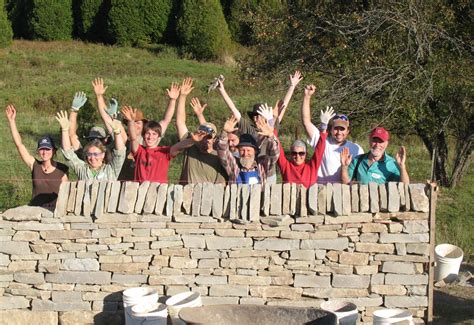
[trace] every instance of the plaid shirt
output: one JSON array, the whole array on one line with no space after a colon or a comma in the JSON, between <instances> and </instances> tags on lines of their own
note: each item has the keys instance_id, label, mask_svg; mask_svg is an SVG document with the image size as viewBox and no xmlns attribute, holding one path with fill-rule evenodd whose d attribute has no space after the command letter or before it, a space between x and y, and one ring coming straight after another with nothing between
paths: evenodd
<instances>
[{"instance_id":1,"label":"plaid shirt","mask_svg":"<svg viewBox=\"0 0 474 325\"><path fill-rule=\"evenodd\" d=\"M231 184L236 182L240 171L247 170L240 166L237 158L233 155L229 149L227 133L228 132L222 131L219 137L217 145L217 151L220 162L226 171L229 177L229 183ZM262 183L265 184L266 179L268 172L277 162L280 154L279 149L279 140L274 135L268 138L268 143L266 147L266 154L256 157L256 161L250 170L257 169Z\"/></svg>"}]
</instances>

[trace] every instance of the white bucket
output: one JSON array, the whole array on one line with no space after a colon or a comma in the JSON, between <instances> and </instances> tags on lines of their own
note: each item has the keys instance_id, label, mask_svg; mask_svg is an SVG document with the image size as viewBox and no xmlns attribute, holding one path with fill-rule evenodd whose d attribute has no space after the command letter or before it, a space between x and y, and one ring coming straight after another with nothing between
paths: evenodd
<instances>
[{"instance_id":1,"label":"white bucket","mask_svg":"<svg viewBox=\"0 0 474 325\"><path fill-rule=\"evenodd\" d=\"M166 305L158 303L153 303L151 304L139 304L132 307L131 308L132 325L167 325L167 319L168 313Z\"/></svg>"},{"instance_id":2,"label":"white bucket","mask_svg":"<svg viewBox=\"0 0 474 325\"><path fill-rule=\"evenodd\" d=\"M373 325L386 325L391 324L408 325L412 325L414 324L412 315L409 311L401 309L381 309L373 312Z\"/></svg>"},{"instance_id":3,"label":"white bucket","mask_svg":"<svg viewBox=\"0 0 474 325\"><path fill-rule=\"evenodd\" d=\"M202 306L202 302L200 294L196 292L192 292L183 292L175 295L171 297L166 300L166 305L168 306L168 310L172 325L185 325L186 323L182 321L179 317L179 312L182 308L189 307L198 307Z\"/></svg>"},{"instance_id":4,"label":"white bucket","mask_svg":"<svg viewBox=\"0 0 474 325\"><path fill-rule=\"evenodd\" d=\"M326 301L321 303L320 307L325 310L333 313L337 316L337 320L338 324L343 325L355 325L358 319L358 311L357 307L354 303L342 301Z\"/></svg>"},{"instance_id":5,"label":"white bucket","mask_svg":"<svg viewBox=\"0 0 474 325\"><path fill-rule=\"evenodd\" d=\"M435 272L434 279L435 281L446 280L450 282L457 279L458 274L461 263L463 259L463 251L458 247L454 245L448 244L440 244L435 247L435 259L436 263L434 271Z\"/></svg>"},{"instance_id":6,"label":"white bucket","mask_svg":"<svg viewBox=\"0 0 474 325\"><path fill-rule=\"evenodd\" d=\"M133 325L131 312L131 308L136 305L141 304L152 304L158 302L158 294L156 290L152 288L142 287L138 287L134 288L131 288L123 291L123 296L122 294L125 316L125 325Z\"/></svg>"}]
</instances>

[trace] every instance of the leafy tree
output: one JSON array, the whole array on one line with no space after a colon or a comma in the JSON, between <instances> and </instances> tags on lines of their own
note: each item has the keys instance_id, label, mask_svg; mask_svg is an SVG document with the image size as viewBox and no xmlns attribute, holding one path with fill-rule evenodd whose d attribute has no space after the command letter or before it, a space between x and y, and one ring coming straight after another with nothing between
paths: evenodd
<instances>
[{"instance_id":1,"label":"leafy tree","mask_svg":"<svg viewBox=\"0 0 474 325\"><path fill-rule=\"evenodd\" d=\"M12 24L13 34L15 38L23 38L25 39L32 38L28 29L27 17L31 7L31 0L7 0L6 5L8 16Z\"/></svg>"},{"instance_id":2,"label":"leafy tree","mask_svg":"<svg viewBox=\"0 0 474 325\"><path fill-rule=\"evenodd\" d=\"M472 66L473 62L472 23L472 3L464 0L400 1L372 1L348 2L335 0L326 2L312 1L300 1L290 7L288 16L273 20L261 14L255 18L252 26L258 42L254 56L247 58L243 71L252 76L265 73L267 80L271 74L278 75L296 67L322 77L330 86L328 91L322 94L322 99L337 106L351 107L351 116L355 120L368 122L373 126L380 124L393 129L398 133L416 132L435 159L435 176L441 185L454 187L459 181L471 162L474 125L472 105L473 97ZM451 162L447 157L451 138L455 144L455 159Z\"/></svg>"},{"instance_id":3,"label":"leafy tree","mask_svg":"<svg viewBox=\"0 0 474 325\"><path fill-rule=\"evenodd\" d=\"M72 0L31 0L31 9L28 13L28 23L30 35L33 39L50 40L70 40L72 37L73 28L72 5Z\"/></svg>"},{"instance_id":4,"label":"leafy tree","mask_svg":"<svg viewBox=\"0 0 474 325\"><path fill-rule=\"evenodd\" d=\"M227 24L224 18L222 6L218 0L184 0L182 4L180 14L177 25L177 34L182 46L183 51L190 54L197 59L215 59L220 57L230 50L231 44L230 35Z\"/></svg>"},{"instance_id":5,"label":"leafy tree","mask_svg":"<svg viewBox=\"0 0 474 325\"><path fill-rule=\"evenodd\" d=\"M110 0L80 0L77 6L76 30L80 38L92 41L107 41L107 20L108 12L110 9Z\"/></svg>"},{"instance_id":6,"label":"leafy tree","mask_svg":"<svg viewBox=\"0 0 474 325\"><path fill-rule=\"evenodd\" d=\"M11 43L13 34L12 29L10 22L7 17L7 13L5 9L5 5L3 0L0 0L0 48L8 47Z\"/></svg>"}]
</instances>

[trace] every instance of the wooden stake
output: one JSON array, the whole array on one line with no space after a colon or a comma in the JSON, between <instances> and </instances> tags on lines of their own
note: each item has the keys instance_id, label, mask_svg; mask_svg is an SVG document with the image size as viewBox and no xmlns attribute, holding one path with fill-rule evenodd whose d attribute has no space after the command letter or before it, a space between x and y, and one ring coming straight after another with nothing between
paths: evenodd
<instances>
[{"instance_id":1,"label":"wooden stake","mask_svg":"<svg viewBox=\"0 0 474 325\"><path fill-rule=\"evenodd\" d=\"M438 191L438 187L436 182L430 181L427 183L429 190L429 230L430 250L428 270L429 270L428 295L428 301L427 324L432 324L433 320L433 301L434 279L434 266L435 262L434 260L435 238L436 212L436 207Z\"/></svg>"}]
</instances>

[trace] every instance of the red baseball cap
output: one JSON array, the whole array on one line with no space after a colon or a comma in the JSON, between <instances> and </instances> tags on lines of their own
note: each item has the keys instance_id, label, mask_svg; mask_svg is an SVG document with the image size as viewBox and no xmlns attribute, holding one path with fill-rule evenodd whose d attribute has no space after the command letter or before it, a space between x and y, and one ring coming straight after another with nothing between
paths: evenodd
<instances>
[{"instance_id":1,"label":"red baseball cap","mask_svg":"<svg viewBox=\"0 0 474 325\"><path fill-rule=\"evenodd\" d=\"M370 134L370 138L378 138L384 141L384 142L389 140L390 136L388 131L385 128L381 127L377 127L373 129Z\"/></svg>"}]
</instances>

